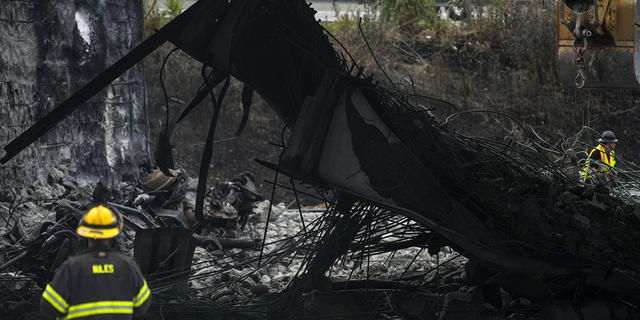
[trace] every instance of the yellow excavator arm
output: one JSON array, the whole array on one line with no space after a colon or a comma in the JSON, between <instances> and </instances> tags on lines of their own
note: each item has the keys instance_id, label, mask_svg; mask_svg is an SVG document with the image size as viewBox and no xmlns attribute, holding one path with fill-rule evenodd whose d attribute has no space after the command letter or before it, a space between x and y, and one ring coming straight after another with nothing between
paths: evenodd
<instances>
[{"instance_id":1,"label":"yellow excavator arm","mask_svg":"<svg viewBox=\"0 0 640 320\"><path fill-rule=\"evenodd\" d=\"M557 70L559 79L564 86L582 88L640 88L640 30L637 24L640 20L637 6L634 0L557 0L556 5L557 27Z\"/></svg>"}]
</instances>

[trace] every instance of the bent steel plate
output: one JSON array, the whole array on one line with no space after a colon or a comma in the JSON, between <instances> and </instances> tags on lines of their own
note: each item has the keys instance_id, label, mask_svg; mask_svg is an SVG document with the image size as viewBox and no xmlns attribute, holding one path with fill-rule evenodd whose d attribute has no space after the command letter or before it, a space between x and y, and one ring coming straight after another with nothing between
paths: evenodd
<instances>
[{"instance_id":1,"label":"bent steel plate","mask_svg":"<svg viewBox=\"0 0 640 320\"><path fill-rule=\"evenodd\" d=\"M159 168L156 171L142 178L140 181L144 190L150 192L159 191L165 189L175 182L177 173L174 169L168 169L173 176L174 177L169 177L163 174Z\"/></svg>"}]
</instances>

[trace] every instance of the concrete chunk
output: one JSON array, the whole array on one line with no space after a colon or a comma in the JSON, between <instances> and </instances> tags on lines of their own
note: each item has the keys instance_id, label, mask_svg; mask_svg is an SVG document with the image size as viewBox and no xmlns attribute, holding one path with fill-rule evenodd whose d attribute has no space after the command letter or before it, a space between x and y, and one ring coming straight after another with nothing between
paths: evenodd
<instances>
[{"instance_id":1,"label":"concrete chunk","mask_svg":"<svg viewBox=\"0 0 640 320\"><path fill-rule=\"evenodd\" d=\"M576 213L571 217L570 222L570 226L577 230L581 235L586 236L590 234L591 232L590 223L590 219L583 215L579 213Z\"/></svg>"},{"instance_id":2,"label":"concrete chunk","mask_svg":"<svg viewBox=\"0 0 640 320\"><path fill-rule=\"evenodd\" d=\"M585 205L585 208L588 210L599 214L602 215L606 214L607 208L607 207L603 205L593 201L587 201Z\"/></svg>"}]
</instances>

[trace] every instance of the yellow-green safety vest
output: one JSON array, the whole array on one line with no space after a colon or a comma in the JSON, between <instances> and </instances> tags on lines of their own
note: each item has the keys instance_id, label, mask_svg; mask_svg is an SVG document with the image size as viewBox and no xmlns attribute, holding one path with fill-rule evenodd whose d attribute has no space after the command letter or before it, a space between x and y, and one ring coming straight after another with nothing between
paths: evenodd
<instances>
[{"instance_id":1,"label":"yellow-green safety vest","mask_svg":"<svg viewBox=\"0 0 640 320\"><path fill-rule=\"evenodd\" d=\"M613 150L609 151L603 145L599 145L591 151L587 160L584 168L581 173L581 177L583 181L585 181L591 178L591 174L595 174L600 177L606 177L607 179L611 178L611 174L609 168L614 167L616 163L615 158L615 154ZM598 163L596 167L590 167L590 160L592 160L592 155L596 150L600 151L600 163Z\"/></svg>"}]
</instances>

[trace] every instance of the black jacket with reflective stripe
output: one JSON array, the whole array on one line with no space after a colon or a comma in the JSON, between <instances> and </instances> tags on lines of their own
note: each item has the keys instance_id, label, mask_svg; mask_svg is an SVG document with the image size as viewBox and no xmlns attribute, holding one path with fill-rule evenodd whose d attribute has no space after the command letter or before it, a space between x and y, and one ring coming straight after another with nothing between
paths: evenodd
<instances>
[{"instance_id":1,"label":"black jacket with reflective stripe","mask_svg":"<svg viewBox=\"0 0 640 320\"><path fill-rule=\"evenodd\" d=\"M70 320L75 319L132 319L144 315L151 304L150 292L139 268L131 259L106 247L88 248L64 262L57 271L53 279L46 288L40 301L40 309L47 318L65 317Z\"/></svg>"}]
</instances>

